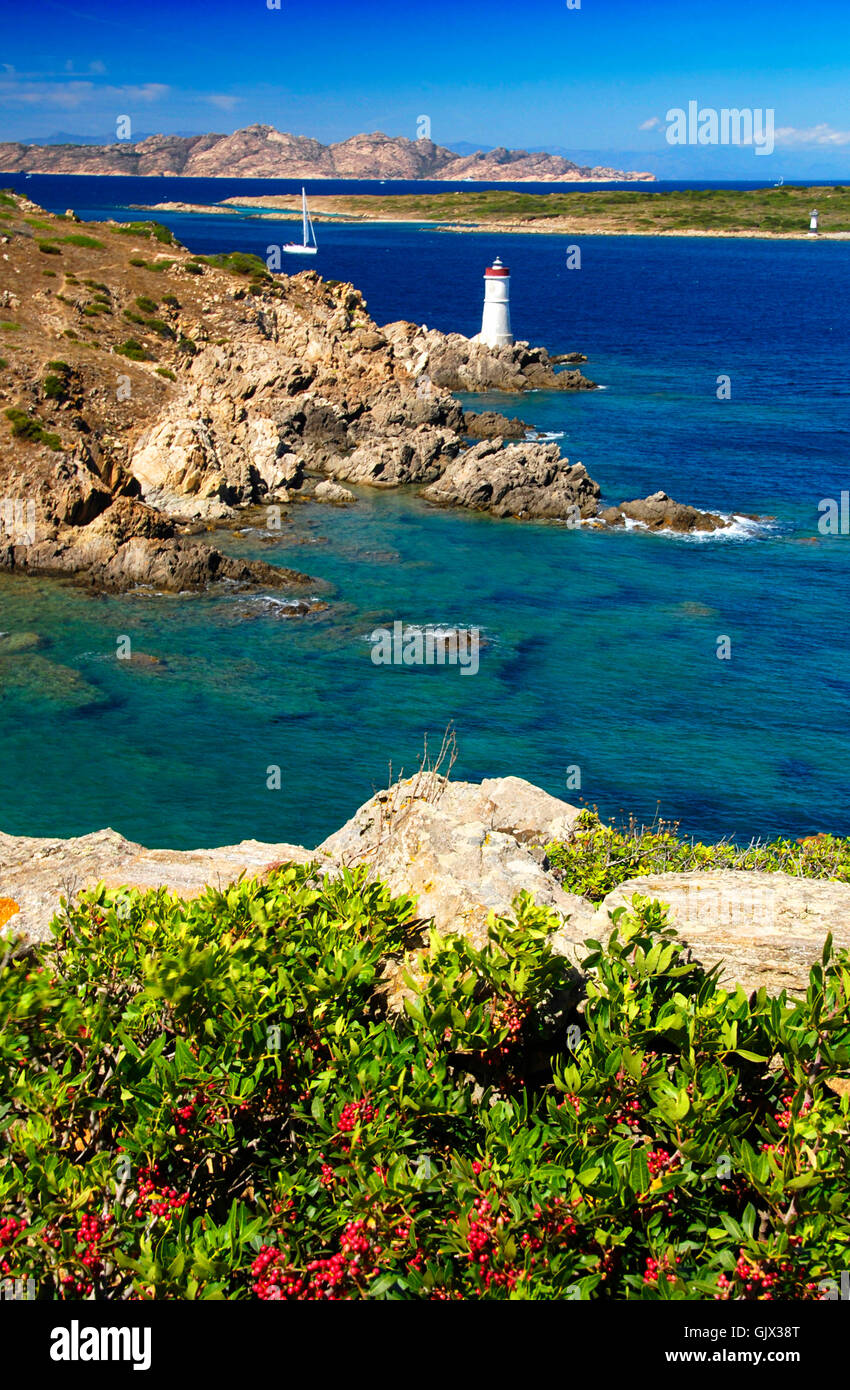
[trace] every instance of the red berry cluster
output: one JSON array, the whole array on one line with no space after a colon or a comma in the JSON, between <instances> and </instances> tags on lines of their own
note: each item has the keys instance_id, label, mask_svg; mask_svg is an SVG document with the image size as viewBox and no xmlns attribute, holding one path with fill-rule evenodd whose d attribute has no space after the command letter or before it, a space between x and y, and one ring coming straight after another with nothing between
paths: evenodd
<instances>
[{"instance_id":1,"label":"red berry cluster","mask_svg":"<svg viewBox=\"0 0 850 1390\"><path fill-rule=\"evenodd\" d=\"M664 1173L671 1165L673 1161L672 1156L666 1149L661 1148L650 1150L647 1155L647 1165L651 1177L655 1178Z\"/></svg>"},{"instance_id":2,"label":"red berry cluster","mask_svg":"<svg viewBox=\"0 0 850 1390\"><path fill-rule=\"evenodd\" d=\"M188 1192L179 1193L177 1189L164 1183L155 1165L140 1169L138 1191L135 1207L136 1218L146 1219L150 1217L170 1219L175 1212L179 1212L190 1201Z\"/></svg>"},{"instance_id":3,"label":"red berry cluster","mask_svg":"<svg viewBox=\"0 0 850 1390\"><path fill-rule=\"evenodd\" d=\"M652 1257L647 1257L643 1278L644 1284L658 1284L661 1279L665 1279L670 1283L675 1283L678 1276L676 1271L670 1261L669 1257L666 1253L659 1261ZM677 1255L674 1262L679 1264L681 1257Z\"/></svg>"},{"instance_id":4,"label":"red berry cluster","mask_svg":"<svg viewBox=\"0 0 850 1390\"><path fill-rule=\"evenodd\" d=\"M367 1099L347 1101L343 1108L338 1123L338 1130L342 1133L351 1132L357 1124L364 1125L371 1123L378 1115L376 1107Z\"/></svg>"},{"instance_id":5,"label":"red berry cluster","mask_svg":"<svg viewBox=\"0 0 850 1390\"><path fill-rule=\"evenodd\" d=\"M786 1130L790 1127L792 1120L792 1113L791 1108L794 1098L793 1094L781 1097L781 1103L784 1108L775 1113L775 1118L780 1128ZM808 1099L804 1099L800 1111L801 1114L806 1113L811 1107L811 1101Z\"/></svg>"},{"instance_id":6,"label":"red berry cluster","mask_svg":"<svg viewBox=\"0 0 850 1390\"><path fill-rule=\"evenodd\" d=\"M377 1260L382 1248L376 1244L364 1218L349 1221L343 1231L339 1251L330 1257L310 1261L301 1272L286 1260L286 1253L274 1247L262 1246L250 1269L256 1280L251 1289L263 1301L339 1301L360 1292L361 1284L376 1277L379 1271Z\"/></svg>"},{"instance_id":7,"label":"red berry cluster","mask_svg":"<svg viewBox=\"0 0 850 1390\"><path fill-rule=\"evenodd\" d=\"M715 1298L722 1300L734 1299L768 1301L790 1297L801 1299L816 1299L819 1295L819 1288L815 1282L807 1281L800 1286L798 1271L790 1260L775 1261L769 1260L759 1260L748 1255L742 1246L731 1278L722 1273L717 1281L719 1291ZM800 1244L801 1237L791 1239L791 1244Z\"/></svg>"},{"instance_id":8,"label":"red berry cluster","mask_svg":"<svg viewBox=\"0 0 850 1390\"><path fill-rule=\"evenodd\" d=\"M83 1247L81 1262L95 1278L101 1273L103 1266L103 1257L100 1245L114 1219L111 1214L104 1217L92 1215L82 1215L77 1234L77 1245Z\"/></svg>"},{"instance_id":9,"label":"red berry cluster","mask_svg":"<svg viewBox=\"0 0 850 1390\"><path fill-rule=\"evenodd\" d=\"M9 1246L27 1227L27 1222L25 1218L8 1217L0 1220L0 1251ZM4 1258L0 1260L0 1272L7 1275L11 1275L13 1271L7 1260Z\"/></svg>"},{"instance_id":10,"label":"red berry cluster","mask_svg":"<svg viewBox=\"0 0 850 1390\"><path fill-rule=\"evenodd\" d=\"M248 1103L242 1103L229 1107L227 1101L214 1094L217 1082L208 1082L187 1099L179 1100L171 1106L171 1116L178 1135L183 1136L189 1133L191 1127L204 1124L209 1125L228 1120L231 1108L234 1113L243 1113L249 1109ZM286 1081L279 1081L270 1091L287 1086Z\"/></svg>"},{"instance_id":11,"label":"red berry cluster","mask_svg":"<svg viewBox=\"0 0 850 1390\"><path fill-rule=\"evenodd\" d=\"M507 1043L514 1043L521 1033L528 1011L527 1005L521 1005L514 997L510 996L504 999L492 1001L491 1006L492 1021L497 1028L505 1028L508 1033Z\"/></svg>"},{"instance_id":12,"label":"red berry cluster","mask_svg":"<svg viewBox=\"0 0 850 1390\"><path fill-rule=\"evenodd\" d=\"M506 1216L499 1211L483 1196L474 1200L472 1210L467 1214L468 1226L467 1243L469 1260L475 1267L485 1289L496 1287L507 1287L510 1291L514 1288L519 1277L519 1271L512 1266L494 1267L494 1263L499 1251L498 1236L506 1225Z\"/></svg>"},{"instance_id":13,"label":"red berry cluster","mask_svg":"<svg viewBox=\"0 0 850 1390\"><path fill-rule=\"evenodd\" d=\"M549 1261L545 1251L553 1244L562 1245L569 1242L577 1233L577 1227L571 1213L567 1210L565 1199L556 1196L549 1203L546 1208L536 1205L532 1214L533 1224L532 1230L522 1234L519 1243L523 1250L529 1252L528 1264L530 1269L534 1269L539 1252L544 1251L543 1268L548 1267Z\"/></svg>"}]
</instances>

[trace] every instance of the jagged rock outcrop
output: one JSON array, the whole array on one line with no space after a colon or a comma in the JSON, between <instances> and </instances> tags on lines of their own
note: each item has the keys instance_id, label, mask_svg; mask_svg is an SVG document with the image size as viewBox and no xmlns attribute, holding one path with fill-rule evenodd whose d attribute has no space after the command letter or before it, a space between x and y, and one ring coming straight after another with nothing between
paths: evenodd
<instances>
[{"instance_id":1,"label":"jagged rock outcrop","mask_svg":"<svg viewBox=\"0 0 850 1390\"><path fill-rule=\"evenodd\" d=\"M524 889L559 914L578 940L591 915L585 901L565 892L542 867L542 856L533 853L533 842L570 834L580 812L519 778L489 779L480 784L454 783L431 773L405 780L369 800L346 825L323 842L320 849L342 865L369 864L373 875L399 893L412 892L417 896L419 914L442 930L459 931L480 942L485 941L488 912L508 912L514 896Z\"/></svg>"},{"instance_id":2,"label":"jagged rock outcrop","mask_svg":"<svg viewBox=\"0 0 850 1390\"><path fill-rule=\"evenodd\" d=\"M406 356L416 377L420 382L449 391L484 391L493 390L519 392L536 389L555 390L573 390L596 389L596 385L576 369L555 372L555 363L545 348L532 346L522 341L500 347L492 347L457 333L446 334L403 321L386 325L383 331L398 353Z\"/></svg>"},{"instance_id":3,"label":"jagged rock outcrop","mask_svg":"<svg viewBox=\"0 0 850 1390\"><path fill-rule=\"evenodd\" d=\"M464 431L468 437L476 439L491 439L500 438L512 440L522 439L528 431L528 427L519 419L509 417L493 411L485 411L478 413L464 412Z\"/></svg>"},{"instance_id":4,"label":"jagged rock outcrop","mask_svg":"<svg viewBox=\"0 0 850 1390\"><path fill-rule=\"evenodd\" d=\"M159 513L127 498L115 502L86 527L64 529L51 537L28 545L3 544L0 537L0 569L23 573L67 575L103 591L120 591L145 585L167 592L199 591L226 580L236 584L281 589L305 590L323 586L303 573L257 561L245 561L228 557L215 547L176 533L176 527Z\"/></svg>"},{"instance_id":5,"label":"jagged rock outcrop","mask_svg":"<svg viewBox=\"0 0 850 1390\"><path fill-rule=\"evenodd\" d=\"M702 511L689 505L676 502L662 490L644 499L635 499L601 511L599 519L602 524L615 527L625 526L628 520L650 531L699 532L709 532L728 527L731 523L729 518L715 513Z\"/></svg>"},{"instance_id":6,"label":"jagged rock outcrop","mask_svg":"<svg viewBox=\"0 0 850 1390\"><path fill-rule=\"evenodd\" d=\"M505 445L502 439L482 441L465 452L446 468L439 479L423 490L422 496L431 502L444 506L456 506L488 511L499 517L565 519L575 524L596 514L600 489L580 463L572 464L561 456L557 445L530 442Z\"/></svg>"},{"instance_id":7,"label":"jagged rock outcrop","mask_svg":"<svg viewBox=\"0 0 850 1390\"><path fill-rule=\"evenodd\" d=\"M16 142L0 142L0 168L12 172L83 174L172 175L199 177L402 179L477 179L491 181L544 180L653 180L655 175L581 166L561 156L500 148L461 156L429 140L387 136L381 132L359 134L328 146L308 136L297 136L257 123L228 134L207 134L196 136L152 135L139 142L119 141L105 145L26 145Z\"/></svg>"}]
</instances>

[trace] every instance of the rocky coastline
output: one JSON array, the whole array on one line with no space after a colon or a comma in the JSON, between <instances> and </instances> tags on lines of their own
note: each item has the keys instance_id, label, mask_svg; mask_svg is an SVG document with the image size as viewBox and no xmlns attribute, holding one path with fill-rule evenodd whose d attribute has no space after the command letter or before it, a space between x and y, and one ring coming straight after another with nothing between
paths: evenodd
<instances>
[{"instance_id":1,"label":"rocky coastline","mask_svg":"<svg viewBox=\"0 0 850 1390\"><path fill-rule=\"evenodd\" d=\"M1 210L0 306L4 320L3 425L0 454L0 572L64 576L111 592L143 585L177 593L225 582L290 590L301 598L321 582L295 571L226 557L203 533L237 518L244 507L273 506L277 526L288 525L286 508L304 499L337 505L354 500L345 483L379 488L413 486L433 505L489 511L493 516L599 527L635 526L680 532L721 530L730 520L673 502L664 494L605 508L598 482L510 414L463 411L452 392L501 392L508 400L530 390L591 391L596 384L581 371L582 353L558 354L521 342L494 350L473 339L404 322L377 326L357 288L307 273L272 277L261 260L247 256L194 257L157 224L81 224L72 213L56 218L26 199L5 193Z\"/></svg>"}]
</instances>

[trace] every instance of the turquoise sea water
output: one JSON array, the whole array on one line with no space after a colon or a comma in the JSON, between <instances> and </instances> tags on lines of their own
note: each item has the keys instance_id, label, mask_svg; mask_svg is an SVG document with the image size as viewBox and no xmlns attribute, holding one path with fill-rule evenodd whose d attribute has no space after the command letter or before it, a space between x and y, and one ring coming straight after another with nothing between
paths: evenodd
<instances>
[{"instance_id":1,"label":"turquoise sea water","mask_svg":"<svg viewBox=\"0 0 850 1390\"><path fill-rule=\"evenodd\" d=\"M247 837L316 843L400 768L414 769L426 731L433 744L451 719L459 737L458 777L517 773L566 796L566 768L581 767L581 795L608 816L665 814L700 836L850 831L847 780L850 650L846 634L850 538L818 535L818 502L848 489L848 293L850 244L627 237L581 238L582 270L565 269L566 237L463 235L409 226L319 227L318 271L361 286L378 323L404 317L467 333L478 328L482 270L495 253L511 264L514 329L520 337L589 355L585 371L607 389L597 393L475 398L468 404L513 410L535 428L557 434L564 454L583 461L611 501L655 491L725 512L757 512L774 520L716 540L596 533L433 510L411 493L359 491L355 509L296 506L279 541L254 531L221 537L227 550L299 568L333 585L328 612L304 623L288 619L264 595L94 597L59 582L0 579L0 632L38 632L42 648L0 663L0 764L5 792L1 827L13 833L76 834L108 824L146 843L186 847ZM395 621L479 626L487 642L474 678L452 668L374 667L366 637L375 625ZM264 248L291 235L289 224L162 216L195 251ZM121 635L159 664L116 660ZM731 376L732 399L716 399L718 375ZM267 790L268 767L281 767L281 790ZM731 638L732 660L716 659L721 636ZM56 206L73 204L57 178Z\"/></svg>"}]
</instances>

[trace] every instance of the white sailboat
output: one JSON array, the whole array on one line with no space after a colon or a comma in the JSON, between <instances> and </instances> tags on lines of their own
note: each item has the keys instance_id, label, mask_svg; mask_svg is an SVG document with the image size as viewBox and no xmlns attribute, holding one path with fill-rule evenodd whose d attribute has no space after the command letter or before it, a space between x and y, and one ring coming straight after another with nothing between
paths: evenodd
<instances>
[{"instance_id":1,"label":"white sailboat","mask_svg":"<svg viewBox=\"0 0 850 1390\"><path fill-rule=\"evenodd\" d=\"M307 205L306 194L304 187L302 187L302 209L303 231L303 244L288 243L283 246L283 251L292 254L312 255L317 253L317 245L315 233Z\"/></svg>"}]
</instances>

